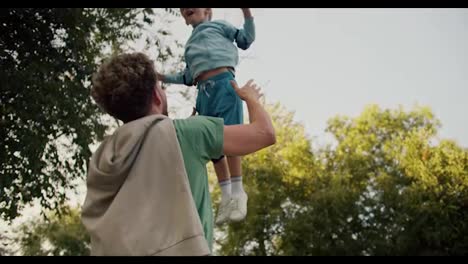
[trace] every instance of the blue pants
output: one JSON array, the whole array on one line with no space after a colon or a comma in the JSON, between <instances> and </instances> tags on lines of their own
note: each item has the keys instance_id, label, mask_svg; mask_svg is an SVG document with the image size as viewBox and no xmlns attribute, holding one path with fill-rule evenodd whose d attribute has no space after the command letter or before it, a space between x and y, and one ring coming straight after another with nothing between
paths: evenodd
<instances>
[{"instance_id":1,"label":"blue pants","mask_svg":"<svg viewBox=\"0 0 468 264\"><path fill-rule=\"evenodd\" d=\"M196 110L201 115L224 118L224 125L232 125L243 124L243 108L242 101L235 91L230 82L231 80L235 80L232 72L225 72L220 74L213 76L206 80L200 81L197 86L198 92L196 103ZM219 157L221 158L211 160L215 163L222 159L224 156Z\"/></svg>"},{"instance_id":2,"label":"blue pants","mask_svg":"<svg viewBox=\"0 0 468 264\"><path fill-rule=\"evenodd\" d=\"M243 108L242 101L235 91L230 82L231 80L235 80L234 75L230 72L226 72L213 76L206 80L200 81L197 86L198 92L196 103L196 110L201 115L224 118L224 125L230 125L243 124Z\"/></svg>"}]
</instances>

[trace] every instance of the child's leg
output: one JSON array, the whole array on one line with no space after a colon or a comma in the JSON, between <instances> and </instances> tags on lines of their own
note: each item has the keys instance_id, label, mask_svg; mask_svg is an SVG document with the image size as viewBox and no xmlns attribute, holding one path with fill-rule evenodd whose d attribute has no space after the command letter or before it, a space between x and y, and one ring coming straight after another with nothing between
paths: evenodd
<instances>
[{"instance_id":1,"label":"child's leg","mask_svg":"<svg viewBox=\"0 0 468 264\"><path fill-rule=\"evenodd\" d=\"M213 160L213 163L216 174L221 191L221 201L218 210L215 223L219 225L224 223L229 220L231 212L230 208L229 208L231 200L231 188L232 188L229 170L228 167L227 160L224 156L217 160Z\"/></svg>"},{"instance_id":2,"label":"child's leg","mask_svg":"<svg viewBox=\"0 0 468 264\"><path fill-rule=\"evenodd\" d=\"M220 160L214 161L213 162L214 167L218 181L219 184L221 189L221 203L228 201L231 199L231 179L226 158L223 156Z\"/></svg>"},{"instance_id":3,"label":"child's leg","mask_svg":"<svg viewBox=\"0 0 468 264\"><path fill-rule=\"evenodd\" d=\"M241 156L234 156L232 157L228 157L228 162L231 175L232 209L230 216L230 220L235 222L243 220L246 216L247 212L247 203L248 197L243 188L242 179L241 160Z\"/></svg>"},{"instance_id":4,"label":"child's leg","mask_svg":"<svg viewBox=\"0 0 468 264\"><path fill-rule=\"evenodd\" d=\"M232 125L243 124L243 107L242 100L235 92L230 81L234 79L234 75L228 71L210 78L207 82L199 83L199 89L197 99L197 110L199 110L201 115L204 115L224 118L224 125ZM222 193L221 203L216 218L216 224L221 224L228 220L239 221L245 218L246 213L247 195L243 191L241 179L241 161L240 157L227 158L223 159L220 164L214 164L215 168ZM236 181L236 197L233 196L232 189L232 178L224 176L229 174L229 170ZM240 185L241 189L238 188Z\"/></svg>"},{"instance_id":5,"label":"child's leg","mask_svg":"<svg viewBox=\"0 0 468 264\"><path fill-rule=\"evenodd\" d=\"M242 182L242 174L241 161L242 157L240 156L231 156L227 158L228 160L229 170L231 177L230 176L231 181L232 195L237 195L245 193Z\"/></svg>"}]
</instances>

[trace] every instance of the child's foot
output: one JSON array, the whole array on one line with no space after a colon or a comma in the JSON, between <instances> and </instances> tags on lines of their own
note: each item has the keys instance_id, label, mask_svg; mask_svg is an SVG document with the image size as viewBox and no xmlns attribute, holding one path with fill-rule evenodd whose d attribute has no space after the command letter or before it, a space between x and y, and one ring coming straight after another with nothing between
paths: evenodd
<instances>
[{"instance_id":1,"label":"child's foot","mask_svg":"<svg viewBox=\"0 0 468 264\"><path fill-rule=\"evenodd\" d=\"M228 199L224 199L226 200L222 200L218 209L218 213L215 221L216 225L221 225L228 221L229 221L230 216L231 212L231 204L232 200Z\"/></svg>"},{"instance_id":2,"label":"child's foot","mask_svg":"<svg viewBox=\"0 0 468 264\"><path fill-rule=\"evenodd\" d=\"M247 212L247 202L248 198L247 193L243 192L239 194L233 194L232 196L231 205L231 209L230 220L234 222L238 222L243 220L246 216Z\"/></svg>"}]
</instances>

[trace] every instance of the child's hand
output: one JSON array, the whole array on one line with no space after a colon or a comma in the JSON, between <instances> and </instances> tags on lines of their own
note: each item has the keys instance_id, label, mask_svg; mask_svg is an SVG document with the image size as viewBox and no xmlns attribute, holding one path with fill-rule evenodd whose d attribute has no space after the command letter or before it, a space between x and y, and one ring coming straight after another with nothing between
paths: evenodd
<instances>
[{"instance_id":1,"label":"child's hand","mask_svg":"<svg viewBox=\"0 0 468 264\"><path fill-rule=\"evenodd\" d=\"M246 101L250 100L257 101L263 94L260 93L260 87L256 87L258 86L252 82L254 81L251 79L241 88L240 89L235 81L231 81L231 83L235 91L239 96L242 100Z\"/></svg>"},{"instance_id":2,"label":"child's hand","mask_svg":"<svg viewBox=\"0 0 468 264\"><path fill-rule=\"evenodd\" d=\"M248 18L252 17L252 15L250 9L251 8L241 8L241 9L244 14L244 18Z\"/></svg>"}]
</instances>

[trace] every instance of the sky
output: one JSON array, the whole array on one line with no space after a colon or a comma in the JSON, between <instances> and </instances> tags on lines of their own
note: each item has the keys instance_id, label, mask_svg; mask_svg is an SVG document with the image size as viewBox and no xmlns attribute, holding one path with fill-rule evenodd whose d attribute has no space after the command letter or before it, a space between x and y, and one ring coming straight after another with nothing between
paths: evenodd
<instances>
[{"instance_id":1,"label":"sky","mask_svg":"<svg viewBox=\"0 0 468 264\"><path fill-rule=\"evenodd\" d=\"M464 147L468 147L468 96L468 9L424 9L420 8L400 9L396 8L386 9L356 8L342 9L334 8L328 9L252 8L256 29L256 40L246 52L240 50L241 61L237 69L237 81L241 84L252 78L262 87L268 102L280 102L287 110L295 112L295 120L303 124L309 136L319 143L328 143L332 138L324 132L327 120L336 115L358 116L368 104L377 104L381 107L395 109L401 104L407 112L416 105L429 106L442 124L439 134L440 138L452 139ZM242 11L238 8L213 8L213 19L224 19L239 27L243 25ZM174 36L185 44L192 30L179 16L172 24ZM190 112L192 106L186 106L186 113Z\"/></svg>"}]
</instances>

